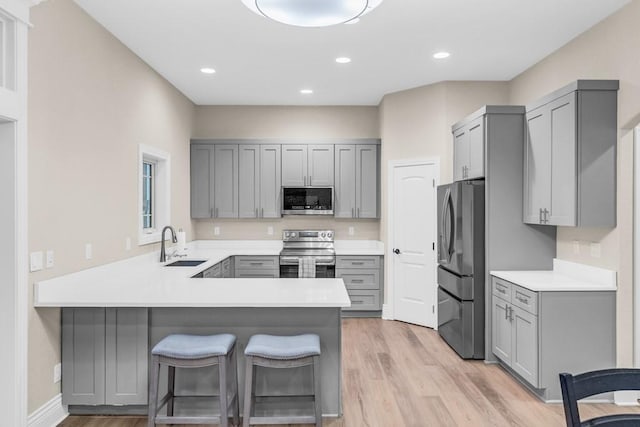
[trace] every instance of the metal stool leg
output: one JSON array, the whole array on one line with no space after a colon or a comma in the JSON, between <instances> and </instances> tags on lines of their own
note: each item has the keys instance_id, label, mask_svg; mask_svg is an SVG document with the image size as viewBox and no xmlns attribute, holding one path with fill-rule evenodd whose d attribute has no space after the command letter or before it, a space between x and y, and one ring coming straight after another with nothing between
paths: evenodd
<instances>
[{"instance_id":1,"label":"metal stool leg","mask_svg":"<svg viewBox=\"0 0 640 427\"><path fill-rule=\"evenodd\" d=\"M151 375L151 379L149 383L149 393L148 416L148 421L147 423L148 427L155 427L155 418L157 411L157 400L159 377L160 365L158 356L152 356Z\"/></svg>"},{"instance_id":2,"label":"metal stool leg","mask_svg":"<svg viewBox=\"0 0 640 427\"><path fill-rule=\"evenodd\" d=\"M239 426L240 421L239 412L239 395L238 380L237 361L237 357L236 348L234 347L231 352L231 374L233 375L232 384L232 399L234 399L233 408L233 422L234 426Z\"/></svg>"},{"instance_id":3,"label":"metal stool leg","mask_svg":"<svg viewBox=\"0 0 640 427\"><path fill-rule=\"evenodd\" d=\"M321 379L320 364L320 360L319 356L313 356L313 370L314 392L314 397L315 417L316 427L322 427L322 414L321 391Z\"/></svg>"},{"instance_id":4,"label":"metal stool leg","mask_svg":"<svg viewBox=\"0 0 640 427\"><path fill-rule=\"evenodd\" d=\"M219 356L218 360L219 374L219 390L220 412L220 427L228 427L228 417L227 374L227 355L223 356Z\"/></svg>"},{"instance_id":5,"label":"metal stool leg","mask_svg":"<svg viewBox=\"0 0 640 427\"><path fill-rule=\"evenodd\" d=\"M253 390L252 391L253 377L253 356L246 356L245 381L244 403L243 418L243 427L249 427L250 418L251 414L252 398Z\"/></svg>"},{"instance_id":6,"label":"metal stool leg","mask_svg":"<svg viewBox=\"0 0 640 427\"><path fill-rule=\"evenodd\" d=\"M167 402L167 416L173 416L174 412L174 399L175 377L175 366L168 366L168 391L169 399Z\"/></svg>"}]
</instances>

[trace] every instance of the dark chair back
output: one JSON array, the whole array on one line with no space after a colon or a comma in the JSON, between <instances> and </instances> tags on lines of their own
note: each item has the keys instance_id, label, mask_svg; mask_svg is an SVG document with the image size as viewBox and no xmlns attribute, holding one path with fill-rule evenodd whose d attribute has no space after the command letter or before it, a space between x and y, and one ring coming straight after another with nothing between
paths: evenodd
<instances>
[{"instance_id":1,"label":"dark chair back","mask_svg":"<svg viewBox=\"0 0 640 427\"><path fill-rule=\"evenodd\" d=\"M597 425L614 426L640 426L640 413L634 414L620 414L603 416L581 422L578 408L577 401L586 397L609 392L631 390L640 390L640 369L609 369L583 373L575 376L568 373L560 373L560 382L566 421L568 427L578 427L595 424L593 420L597 420Z\"/></svg>"}]
</instances>

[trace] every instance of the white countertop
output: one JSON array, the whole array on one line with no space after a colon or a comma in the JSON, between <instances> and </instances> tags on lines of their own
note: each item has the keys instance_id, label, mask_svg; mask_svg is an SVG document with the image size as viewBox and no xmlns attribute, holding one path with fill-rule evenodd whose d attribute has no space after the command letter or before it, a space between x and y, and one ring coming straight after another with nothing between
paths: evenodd
<instances>
[{"instance_id":1,"label":"white countertop","mask_svg":"<svg viewBox=\"0 0 640 427\"><path fill-rule=\"evenodd\" d=\"M43 281L34 284L34 307L350 307L350 300L342 279L193 279L194 276L231 255L278 255L283 246L281 241L246 241L196 241L189 243L186 259L200 259L208 261L195 267L166 267L158 262L158 253L140 256ZM375 241L336 241L336 255L382 255L384 251L382 243ZM166 252L173 252L170 246Z\"/></svg>"},{"instance_id":2,"label":"white countertop","mask_svg":"<svg viewBox=\"0 0 640 427\"><path fill-rule=\"evenodd\" d=\"M617 287L617 280L615 271L600 268L561 260L554 259L553 264L553 270L543 271L490 271L491 275L502 279L536 292L561 291L616 291Z\"/></svg>"}]
</instances>

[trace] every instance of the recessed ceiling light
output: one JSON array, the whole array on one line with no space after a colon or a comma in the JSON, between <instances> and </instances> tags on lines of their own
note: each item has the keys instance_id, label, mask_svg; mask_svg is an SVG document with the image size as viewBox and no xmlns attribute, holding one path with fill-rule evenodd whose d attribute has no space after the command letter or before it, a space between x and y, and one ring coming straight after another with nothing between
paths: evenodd
<instances>
[{"instance_id":1,"label":"recessed ceiling light","mask_svg":"<svg viewBox=\"0 0 640 427\"><path fill-rule=\"evenodd\" d=\"M350 63L351 61L351 59L347 57L339 57L335 59L336 62L342 64Z\"/></svg>"},{"instance_id":2,"label":"recessed ceiling light","mask_svg":"<svg viewBox=\"0 0 640 427\"><path fill-rule=\"evenodd\" d=\"M200 71L205 74L214 74L216 72L215 69L211 68L204 67L206 68L201 68Z\"/></svg>"},{"instance_id":3,"label":"recessed ceiling light","mask_svg":"<svg viewBox=\"0 0 640 427\"><path fill-rule=\"evenodd\" d=\"M301 89L300 92L302 94L308 95L309 94L313 94L313 90L311 89Z\"/></svg>"},{"instance_id":4,"label":"recessed ceiling light","mask_svg":"<svg viewBox=\"0 0 640 427\"><path fill-rule=\"evenodd\" d=\"M445 51L441 51L434 54L433 53L433 58L438 59L444 59L449 57L450 55L450 53Z\"/></svg>"}]
</instances>

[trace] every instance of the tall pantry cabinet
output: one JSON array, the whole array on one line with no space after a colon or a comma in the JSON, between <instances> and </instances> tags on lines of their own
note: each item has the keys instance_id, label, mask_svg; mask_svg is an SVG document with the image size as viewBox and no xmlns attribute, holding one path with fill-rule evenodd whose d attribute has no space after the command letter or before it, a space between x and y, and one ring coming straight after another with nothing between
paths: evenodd
<instances>
[{"instance_id":1,"label":"tall pantry cabinet","mask_svg":"<svg viewBox=\"0 0 640 427\"><path fill-rule=\"evenodd\" d=\"M550 269L556 252L556 227L533 226L522 223L522 210L523 176L522 169L525 126L525 108L521 106L485 106L452 126L452 133L454 148L454 159L458 159L457 174L454 170L454 180L485 179L485 290L484 294L485 310L485 359L495 361L492 351L492 303L489 271L494 270L531 270ZM461 138L467 140L460 144Z\"/></svg>"}]
</instances>

